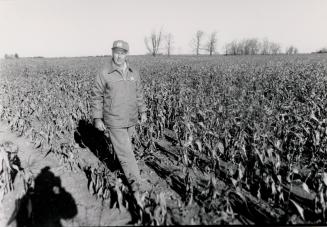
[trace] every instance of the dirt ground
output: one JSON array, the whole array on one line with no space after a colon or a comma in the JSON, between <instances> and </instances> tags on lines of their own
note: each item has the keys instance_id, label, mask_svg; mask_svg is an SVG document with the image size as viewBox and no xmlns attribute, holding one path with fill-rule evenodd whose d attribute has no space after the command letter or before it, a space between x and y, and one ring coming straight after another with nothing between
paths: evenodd
<instances>
[{"instance_id":1,"label":"dirt ground","mask_svg":"<svg viewBox=\"0 0 327 227\"><path fill-rule=\"evenodd\" d=\"M11 141L19 147L18 155L23 169L33 175L34 178L38 176L45 167L49 167L49 171L56 177L60 179L62 188L72 197L77 209L77 214L70 218L64 219L60 218L61 226L94 226L117 225L127 225L131 220L131 214L127 211L121 211L116 208L110 208L109 201L98 199L90 194L87 187L87 179L83 171L78 171L74 172L67 170L61 166L55 156L51 155L46 156L37 149L33 148L33 145L24 137L19 137L8 129L8 125L4 122L0 122L0 143L7 141ZM0 202L0 226L6 226L9 220L13 220L8 225L11 227L19 226L16 219L12 217L17 208L17 204L16 200L24 194L23 185L17 176L14 182L14 190L5 195L3 201ZM159 191L168 186L151 170L141 162L140 163L142 176L147 179L158 188ZM91 165L96 166L99 160L88 148L81 148L80 158Z\"/></svg>"},{"instance_id":2,"label":"dirt ground","mask_svg":"<svg viewBox=\"0 0 327 227\"><path fill-rule=\"evenodd\" d=\"M36 177L44 167L50 167L50 171L56 176L60 178L62 187L71 195L75 202L77 207L77 213L73 218L66 220L61 219L61 224L64 226L84 226L107 225L126 225L131 219L130 215L127 211L123 212L116 208L110 209L108 202L107 204L89 193L87 187L87 179L85 175L82 171L73 172L65 170L59 163L54 156L49 155L45 157L41 152L33 148L32 144L24 137L18 137L8 129L7 125L3 122L0 122L0 143L7 141L11 141L19 147L18 157L20 158L22 168L31 172ZM0 226L5 226L15 210L15 201L23 190L23 185L19 182L19 178L16 178L14 184L14 190L6 195L0 205ZM99 160L86 148L85 148L88 158L88 162L95 163ZM14 221L9 226L16 227L16 221Z\"/></svg>"}]
</instances>

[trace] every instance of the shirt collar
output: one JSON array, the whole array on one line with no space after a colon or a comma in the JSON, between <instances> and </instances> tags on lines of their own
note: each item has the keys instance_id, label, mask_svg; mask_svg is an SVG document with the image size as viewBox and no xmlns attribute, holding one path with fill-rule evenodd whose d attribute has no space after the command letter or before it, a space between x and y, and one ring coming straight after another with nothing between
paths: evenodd
<instances>
[{"instance_id":1,"label":"shirt collar","mask_svg":"<svg viewBox=\"0 0 327 227\"><path fill-rule=\"evenodd\" d=\"M118 71L121 69L113 62L115 61L111 60L111 70L110 68L109 73L112 73L114 71ZM131 72L133 72L133 70L130 66L128 61L127 60L125 61L127 69Z\"/></svg>"}]
</instances>

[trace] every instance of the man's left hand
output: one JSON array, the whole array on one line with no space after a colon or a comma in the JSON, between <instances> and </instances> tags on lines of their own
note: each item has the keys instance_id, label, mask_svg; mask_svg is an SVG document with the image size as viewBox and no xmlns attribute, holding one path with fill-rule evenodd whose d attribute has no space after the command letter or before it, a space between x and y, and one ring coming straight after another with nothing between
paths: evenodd
<instances>
[{"instance_id":1,"label":"man's left hand","mask_svg":"<svg viewBox=\"0 0 327 227\"><path fill-rule=\"evenodd\" d=\"M141 115L141 123L145 123L147 120L147 116L146 112L143 112Z\"/></svg>"}]
</instances>

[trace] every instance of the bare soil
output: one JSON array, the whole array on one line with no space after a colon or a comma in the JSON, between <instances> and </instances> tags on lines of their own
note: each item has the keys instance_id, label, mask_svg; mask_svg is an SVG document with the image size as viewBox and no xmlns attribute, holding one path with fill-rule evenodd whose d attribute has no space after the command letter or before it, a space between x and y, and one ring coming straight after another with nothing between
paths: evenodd
<instances>
[{"instance_id":1,"label":"bare soil","mask_svg":"<svg viewBox=\"0 0 327 227\"><path fill-rule=\"evenodd\" d=\"M88 180L84 171L80 169L73 171L67 168L59 162L58 157L51 153L47 155L43 153L38 149L33 147L33 145L25 136L18 136L15 132L11 132L7 123L0 121L0 144L6 141L10 141L19 147L18 156L25 174L30 174L34 180L46 175L52 179L61 181L61 189L65 198L54 203L52 196L40 196L34 200L38 202L33 203L42 214L46 220L52 222L50 226L112 226L131 225L135 224L133 217L129 210L124 209L120 210L112 205L110 198L106 200L100 199L90 193L88 189ZM196 203L186 205L182 202L186 192L180 186L180 182L171 182L171 176L167 173L167 169L159 168L158 163L168 166L174 166L167 157L159 153L154 153L151 157L156 159L156 161L138 158L138 164L140 168L142 178L150 184L152 193L157 194L163 192L166 200L167 208L167 224L177 224L181 225L201 223L220 224L221 222L218 217L217 221L213 220L213 213L208 214ZM14 190L5 195L3 201L0 201L0 226L20 227L18 211L24 204L24 198L29 196L28 192L25 192L24 187L20 178L16 177L14 181ZM83 127L79 127L80 138L85 146L80 144L78 150L78 158L80 163L85 163L85 166L98 167L100 163L105 164L110 170L113 164L106 154L94 143L98 142L98 138L88 126ZM241 223L235 220L234 224ZM74 205L77 209L74 213ZM24 205L29 206L27 201ZM78 141L79 137L74 139ZM38 195L34 193L34 197Z\"/></svg>"},{"instance_id":2,"label":"bare soil","mask_svg":"<svg viewBox=\"0 0 327 227\"><path fill-rule=\"evenodd\" d=\"M4 122L0 122L0 143L7 141L11 141L19 147L18 156L21 162L21 166L25 172L31 173L35 179L45 167L49 167L51 172L60 179L62 188L72 197L77 207L77 213L74 217L60 220L62 226L95 226L118 225L129 225L131 219L131 215L128 211L115 208L110 208L109 201L98 199L90 194L87 187L87 179L83 171L71 171L64 168L59 162L56 157L50 154L46 156L37 149L34 148L27 138L18 136L9 130L8 125ZM14 183L14 190L5 195L3 200L0 204L0 226L6 226L9 220L13 219L9 226L12 227L18 226L15 218L11 218L17 208L17 199L23 196L22 193L24 192L23 185L16 176ZM160 179L155 172L151 170L142 162L140 162L142 176L147 179L156 186L157 190L168 189L166 183ZM97 166L99 159L87 148L81 148L80 158L92 166Z\"/></svg>"},{"instance_id":3,"label":"bare soil","mask_svg":"<svg viewBox=\"0 0 327 227\"><path fill-rule=\"evenodd\" d=\"M131 215L126 211L121 211L116 208L109 208L108 202L103 201L90 194L87 188L87 179L85 175L82 171L78 171L74 172L66 170L60 165L56 157L49 155L46 156L36 149L34 149L32 144L25 137L19 137L10 131L5 122L0 122L0 143L7 141L11 141L19 147L18 157L20 158L22 168L26 171L27 169L36 178L43 168L50 167L50 171L56 176L60 178L62 187L65 191L71 195L74 200L77 207L77 213L73 218L66 220L61 220L62 226L78 226L127 225L131 219ZM5 226L15 210L15 202L23 190L22 185L18 178L16 178L14 184L14 190L6 195L0 205L0 226ZM84 150L87 157L87 162L95 164L99 161L86 147ZM16 226L16 221L14 221L8 226Z\"/></svg>"}]
</instances>

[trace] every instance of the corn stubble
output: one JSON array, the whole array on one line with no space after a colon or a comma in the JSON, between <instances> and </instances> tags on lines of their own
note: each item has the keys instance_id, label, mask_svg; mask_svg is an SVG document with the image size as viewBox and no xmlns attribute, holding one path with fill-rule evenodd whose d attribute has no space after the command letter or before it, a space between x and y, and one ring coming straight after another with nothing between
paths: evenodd
<instances>
[{"instance_id":1,"label":"corn stubble","mask_svg":"<svg viewBox=\"0 0 327 227\"><path fill-rule=\"evenodd\" d=\"M35 148L47 154L52 154L71 171L84 171L89 180L88 187L91 194L103 199L110 199L115 193L117 201L112 205L120 209L134 207L138 217L137 223L158 225L182 223L193 224L207 224L242 223L256 223L256 216L264 214L262 219L269 223L288 224L311 223L326 224L327 182L327 172L325 168L327 143L327 60L315 55L281 56L225 57L179 57L167 58L131 57L130 61L140 69L149 113L147 124L137 124L138 137L134 141L137 158L176 170L164 179L174 185L174 179L180 183L178 194L182 195L175 205L167 202L168 195L152 190L140 195L135 204L131 204L127 190L117 173L112 173L104 166L94 168L81 163L78 156L79 147L74 140L74 133L80 120L90 122L90 90L94 75L107 58L53 59L21 59L1 62L0 119L8 122L10 128L20 136L27 136L33 143ZM6 174L10 168L1 147L1 178L5 185L1 190L10 191L10 180ZM170 145L165 154L170 156L162 156L158 148L159 141L168 141ZM250 204L259 201L255 211ZM171 152L173 146L179 153ZM241 203L244 209L236 209ZM193 216L187 217L186 210Z\"/></svg>"}]
</instances>

